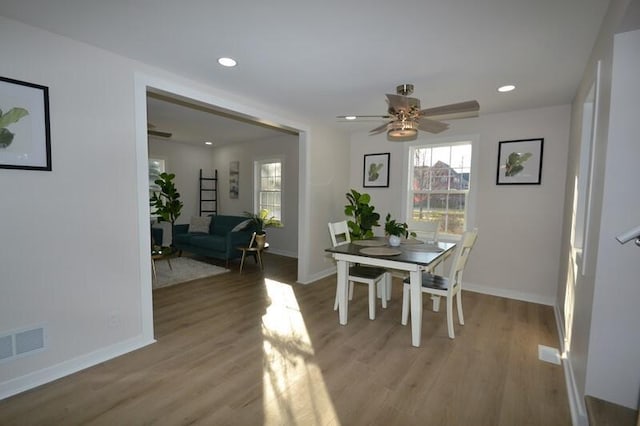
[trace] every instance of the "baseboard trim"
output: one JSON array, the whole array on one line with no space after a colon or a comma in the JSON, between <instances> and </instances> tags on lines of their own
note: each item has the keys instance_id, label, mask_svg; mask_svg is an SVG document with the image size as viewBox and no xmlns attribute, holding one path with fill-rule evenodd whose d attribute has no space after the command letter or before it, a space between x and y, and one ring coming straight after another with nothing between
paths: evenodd
<instances>
[{"instance_id":1,"label":"baseboard trim","mask_svg":"<svg viewBox=\"0 0 640 426\"><path fill-rule=\"evenodd\" d=\"M588 421L584 403L578 391L570 358L567 354L566 349L564 344L565 340L564 329L561 324L564 324L562 313L557 305L554 305L554 311L559 339L559 343L562 354L562 364L564 372L570 411L573 426L588 426Z\"/></svg>"},{"instance_id":2,"label":"baseboard trim","mask_svg":"<svg viewBox=\"0 0 640 426\"><path fill-rule=\"evenodd\" d=\"M467 290L479 293L512 299L551 306L555 306L555 298L542 296L528 293L485 286L472 283L464 282L463 286L463 290Z\"/></svg>"},{"instance_id":3,"label":"baseboard trim","mask_svg":"<svg viewBox=\"0 0 640 426\"><path fill-rule=\"evenodd\" d=\"M0 400L4 399L77 372L157 342L153 339L150 340L140 336L93 352L61 363L53 366L49 367L0 383Z\"/></svg>"},{"instance_id":4,"label":"baseboard trim","mask_svg":"<svg viewBox=\"0 0 640 426\"><path fill-rule=\"evenodd\" d=\"M291 258L298 258L298 253L284 250L279 250L274 248L270 248L266 251L273 254Z\"/></svg>"},{"instance_id":5,"label":"baseboard trim","mask_svg":"<svg viewBox=\"0 0 640 426\"><path fill-rule=\"evenodd\" d=\"M296 283L306 285L311 284L319 280L323 279L336 273L336 266L326 269L308 276L303 280L298 280Z\"/></svg>"}]
</instances>

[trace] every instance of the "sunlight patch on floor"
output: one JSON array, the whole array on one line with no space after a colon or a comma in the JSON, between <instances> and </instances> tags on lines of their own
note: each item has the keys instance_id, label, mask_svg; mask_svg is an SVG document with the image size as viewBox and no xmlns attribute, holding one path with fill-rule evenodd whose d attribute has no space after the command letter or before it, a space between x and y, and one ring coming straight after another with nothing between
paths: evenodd
<instances>
[{"instance_id":1,"label":"sunlight patch on floor","mask_svg":"<svg viewBox=\"0 0 640 426\"><path fill-rule=\"evenodd\" d=\"M264 424L324 424L335 422L336 414L330 397L328 393L319 367L315 364L313 348L293 290L290 285L265 278L265 286L271 303L262 319L263 349L264 353L263 388Z\"/></svg>"}]
</instances>

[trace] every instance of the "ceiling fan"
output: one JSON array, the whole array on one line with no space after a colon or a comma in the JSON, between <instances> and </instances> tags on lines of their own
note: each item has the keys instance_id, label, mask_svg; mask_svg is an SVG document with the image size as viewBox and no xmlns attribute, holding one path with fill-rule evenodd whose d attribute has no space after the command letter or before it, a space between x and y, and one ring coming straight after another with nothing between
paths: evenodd
<instances>
[{"instance_id":1,"label":"ceiling fan","mask_svg":"<svg viewBox=\"0 0 640 426\"><path fill-rule=\"evenodd\" d=\"M148 129L147 131L148 135L153 136L165 138L170 138L172 135L172 133L156 130L152 130L156 128L155 124L148 123Z\"/></svg>"},{"instance_id":2,"label":"ceiling fan","mask_svg":"<svg viewBox=\"0 0 640 426\"><path fill-rule=\"evenodd\" d=\"M386 131L388 141L408 141L417 139L418 130L436 134L448 129L449 125L439 120L478 117L479 103L475 100L467 101L420 110L420 100L407 96L413 93L414 86L410 84L403 84L396 87L397 94L386 94L388 106L388 115L369 116L337 116L343 119L351 120L359 118L373 118L392 119L388 122L369 131L370 135L378 134Z\"/></svg>"}]
</instances>

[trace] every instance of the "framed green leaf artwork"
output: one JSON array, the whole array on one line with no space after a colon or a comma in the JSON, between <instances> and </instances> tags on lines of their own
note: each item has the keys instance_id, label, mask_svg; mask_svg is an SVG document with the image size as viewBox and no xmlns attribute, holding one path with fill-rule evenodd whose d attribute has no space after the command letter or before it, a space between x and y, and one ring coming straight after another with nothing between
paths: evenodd
<instances>
[{"instance_id":1,"label":"framed green leaf artwork","mask_svg":"<svg viewBox=\"0 0 640 426\"><path fill-rule=\"evenodd\" d=\"M0 77L0 168L51 171L51 158L48 87L22 81Z\"/></svg>"},{"instance_id":2,"label":"framed green leaf artwork","mask_svg":"<svg viewBox=\"0 0 640 426\"><path fill-rule=\"evenodd\" d=\"M523 184L541 184L541 178L544 138L537 139L528 139L499 142L497 176L496 185Z\"/></svg>"},{"instance_id":3,"label":"framed green leaf artwork","mask_svg":"<svg viewBox=\"0 0 640 426\"><path fill-rule=\"evenodd\" d=\"M389 187L389 167L390 153L379 153L375 154L368 154L364 155L363 186L366 187Z\"/></svg>"}]
</instances>

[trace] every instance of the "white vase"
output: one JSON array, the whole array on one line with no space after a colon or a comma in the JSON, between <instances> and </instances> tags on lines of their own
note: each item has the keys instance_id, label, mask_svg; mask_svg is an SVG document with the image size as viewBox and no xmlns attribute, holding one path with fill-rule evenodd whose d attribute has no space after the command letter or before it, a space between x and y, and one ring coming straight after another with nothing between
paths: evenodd
<instances>
[{"instance_id":1,"label":"white vase","mask_svg":"<svg viewBox=\"0 0 640 426\"><path fill-rule=\"evenodd\" d=\"M391 235L389 237L389 245L392 246L396 247L400 245L401 241L401 239L399 236Z\"/></svg>"}]
</instances>

